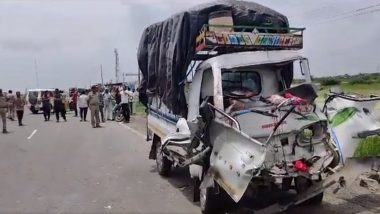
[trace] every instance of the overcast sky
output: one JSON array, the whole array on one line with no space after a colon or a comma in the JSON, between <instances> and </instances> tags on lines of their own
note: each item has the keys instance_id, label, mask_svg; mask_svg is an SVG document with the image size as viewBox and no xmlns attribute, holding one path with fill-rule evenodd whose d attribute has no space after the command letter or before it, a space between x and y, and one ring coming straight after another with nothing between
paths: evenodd
<instances>
[{"instance_id":1,"label":"overcast sky","mask_svg":"<svg viewBox=\"0 0 380 214\"><path fill-rule=\"evenodd\" d=\"M121 72L134 73L138 71L136 56L137 48L142 31L150 24L164 19L175 13L207 0L78 0L64 0L58 1L44 0L1 0L0 5L0 88L24 90L37 87L35 70L38 71L39 88L46 88L57 87L65 89L72 86L83 87L88 87L91 83L100 82L100 64L103 64L104 81L114 80L114 48L119 49ZM256 0L255 2L265 5L288 16L291 26L306 27L304 48L303 52L309 59L313 75L319 76L373 72L380 72L380 0Z\"/></svg>"}]
</instances>

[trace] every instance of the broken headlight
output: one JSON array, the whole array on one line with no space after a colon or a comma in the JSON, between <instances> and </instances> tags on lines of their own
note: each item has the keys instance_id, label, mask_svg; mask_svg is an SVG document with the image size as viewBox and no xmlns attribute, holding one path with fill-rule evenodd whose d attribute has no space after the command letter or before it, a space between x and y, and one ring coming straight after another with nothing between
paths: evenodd
<instances>
[{"instance_id":1,"label":"broken headlight","mask_svg":"<svg viewBox=\"0 0 380 214\"><path fill-rule=\"evenodd\" d=\"M328 133L327 132L327 123L325 122L318 122L309 125L305 127L298 133L297 140L300 145L305 144L309 144L310 142L314 143L318 143L322 141L323 137L324 139Z\"/></svg>"}]
</instances>

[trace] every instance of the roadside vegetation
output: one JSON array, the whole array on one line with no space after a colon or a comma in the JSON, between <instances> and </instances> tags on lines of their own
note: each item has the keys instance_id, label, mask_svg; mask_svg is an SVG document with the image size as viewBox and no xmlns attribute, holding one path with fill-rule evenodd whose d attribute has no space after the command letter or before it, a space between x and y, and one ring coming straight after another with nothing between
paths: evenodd
<instances>
[{"instance_id":1,"label":"roadside vegetation","mask_svg":"<svg viewBox=\"0 0 380 214\"><path fill-rule=\"evenodd\" d=\"M313 78L313 82L319 83L321 88L320 95L324 95L328 92L330 88L338 86L342 88L344 92L350 93L354 93L366 95L380 95L380 73L369 73L365 74L361 73L356 75L342 75L331 77L327 77Z\"/></svg>"},{"instance_id":2,"label":"roadside vegetation","mask_svg":"<svg viewBox=\"0 0 380 214\"><path fill-rule=\"evenodd\" d=\"M377 136L373 137L369 137L361 141L354 154L354 157L360 158L371 157L375 157L380 156L380 136Z\"/></svg>"}]
</instances>

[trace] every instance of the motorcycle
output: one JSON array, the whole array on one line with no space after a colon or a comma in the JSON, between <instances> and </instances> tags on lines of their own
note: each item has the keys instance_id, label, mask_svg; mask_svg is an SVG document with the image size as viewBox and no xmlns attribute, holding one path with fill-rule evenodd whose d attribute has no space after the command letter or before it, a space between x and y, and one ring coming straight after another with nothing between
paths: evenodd
<instances>
[{"instance_id":1,"label":"motorcycle","mask_svg":"<svg viewBox=\"0 0 380 214\"><path fill-rule=\"evenodd\" d=\"M120 104L119 104L115 106L113 110L113 115L116 122L120 122L124 121L124 117L122 113L122 109Z\"/></svg>"}]
</instances>

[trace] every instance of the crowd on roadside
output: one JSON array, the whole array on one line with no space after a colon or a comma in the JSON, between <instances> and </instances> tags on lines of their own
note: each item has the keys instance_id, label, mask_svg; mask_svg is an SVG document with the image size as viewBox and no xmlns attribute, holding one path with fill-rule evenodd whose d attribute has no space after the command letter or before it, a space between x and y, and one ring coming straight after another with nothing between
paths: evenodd
<instances>
[{"instance_id":1,"label":"crowd on roadside","mask_svg":"<svg viewBox=\"0 0 380 214\"><path fill-rule=\"evenodd\" d=\"M119 117L122 117L125 123L129 123L133 108L133 102L137 95L126 86L107 88L102 87L104 86L92 86L90 90L81 90L73 89L70 93L70 103L75 117L78 117L78 113L79 111L80 121L83 122L87 121L87 113L89 108L90 112L91 124L93 128L100 128L100 123L104 123L107 121L114 121L118 115L116 114L119 112ZM14 95L12 89L5 93L0 89L0 116L3 127L3 133L8 133L7 126L7 118L12 121L14 121L16 115L19 126L23 126L23 118L26 101L25 97L18 90ZM60 90L55 88L54 94L47 90L42 92L41 100L44 119L45 122L50 121L51 112L53 111L56 117L56 122L60 122L60 118L67 122L65 101Z\"/></svg>"},{"instance_id":2,"label":"crowd on roadside","mask_svg":"<svg viewBox=\"0 0 380 214\"><path fill-rule=\"evenodd\" d=\"M83 91L79 92L77 89L73 89L70 93L70 102L75 113L74 116L78 116L79 111L80 121L83 122L87 121L87 116L88 108L90 111L90 115L92 127L95 128L101 127L99 123L104 123L107 121L115 121L117 114L120 110L123 117L124 122L129 123L133 108L133 102L137 95L126 86L108 88L98 85L97 87L96 85L91 87L91 90L87 91Z\"/></svg>"}]
</instances>

